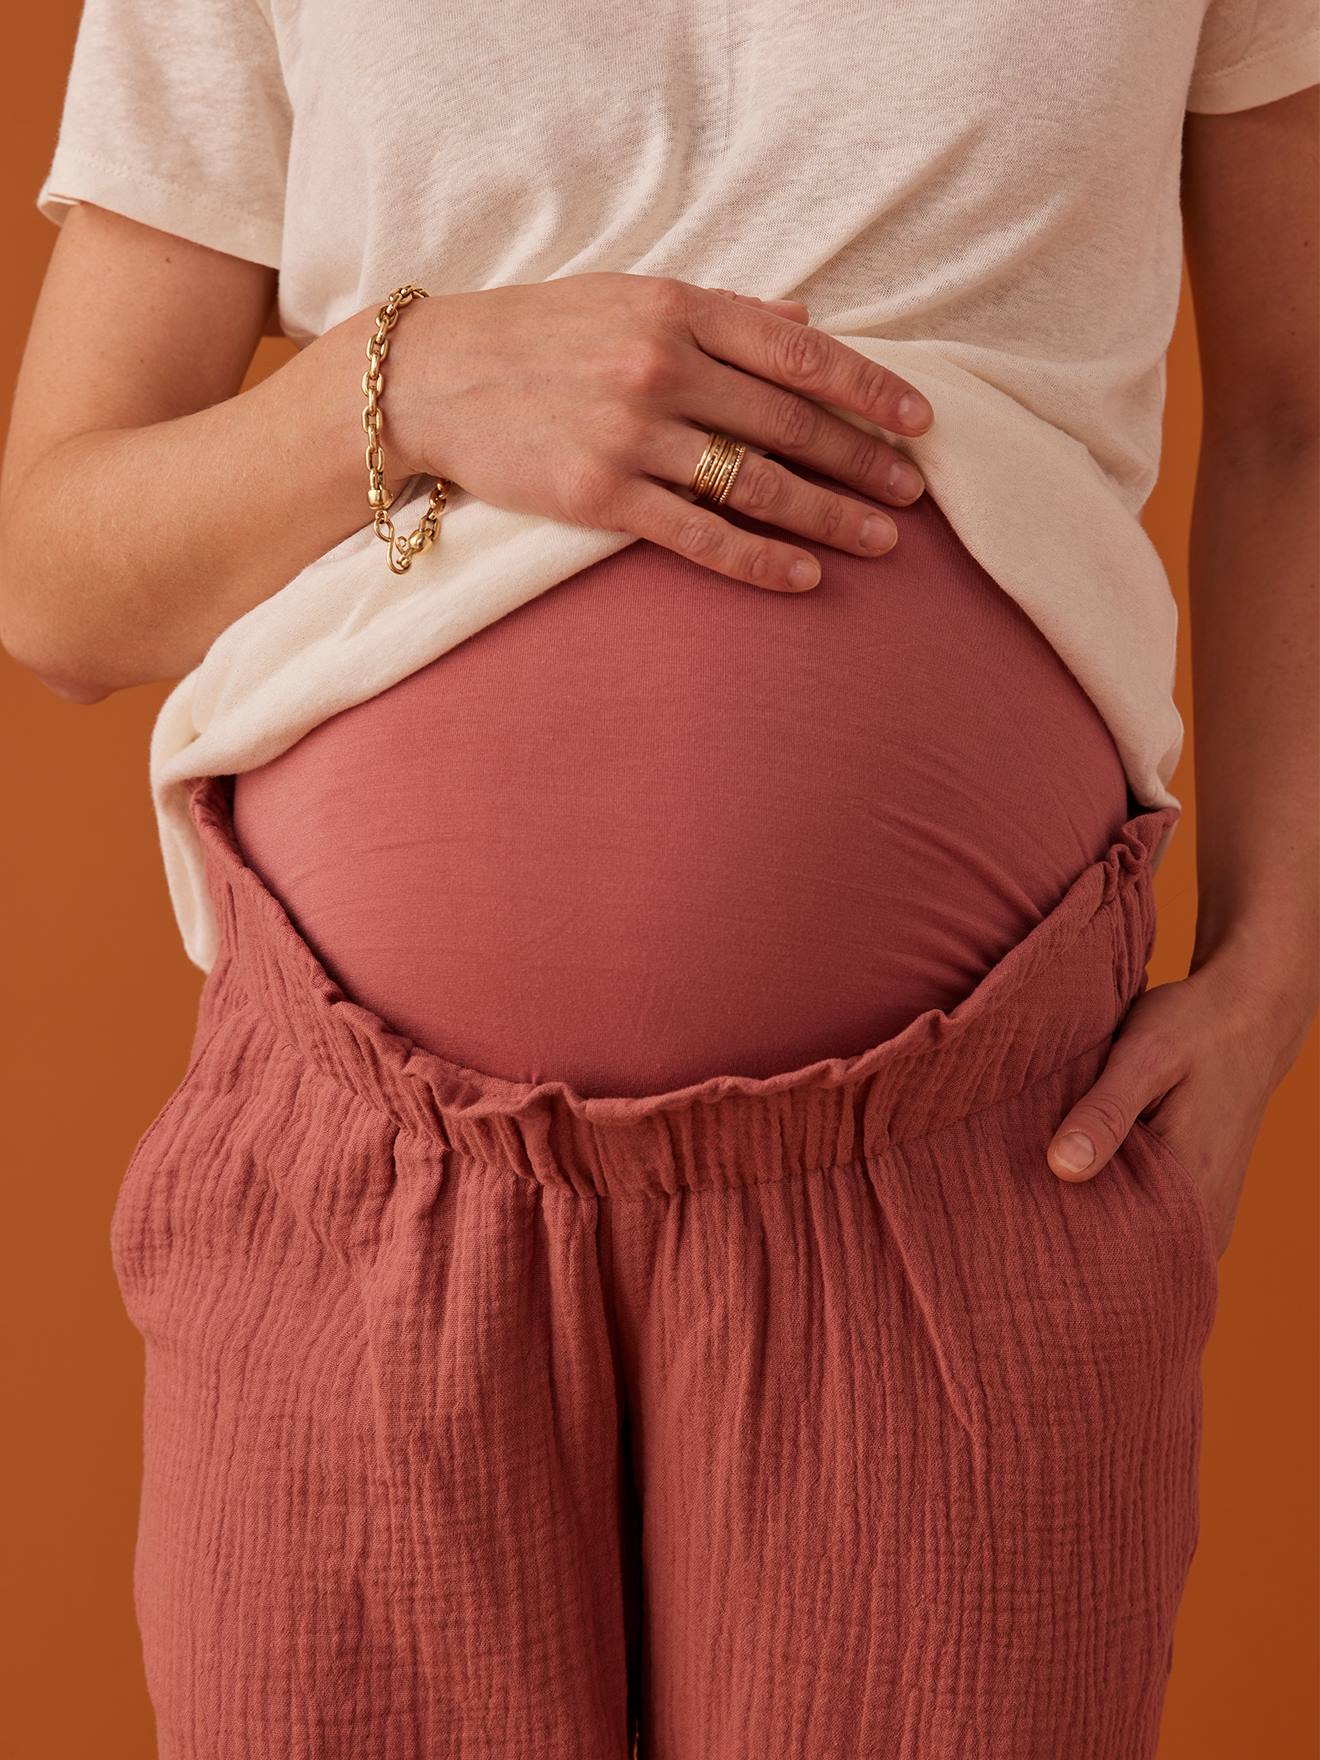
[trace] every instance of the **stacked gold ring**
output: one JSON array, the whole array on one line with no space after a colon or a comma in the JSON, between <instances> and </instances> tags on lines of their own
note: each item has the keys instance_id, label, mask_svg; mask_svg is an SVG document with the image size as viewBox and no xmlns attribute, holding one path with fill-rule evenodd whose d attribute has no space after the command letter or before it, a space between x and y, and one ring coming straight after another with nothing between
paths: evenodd
<instances>
[{"instance_id":1,"label":"stacked gold ring","mask_svg":"<svg viewBox=\"0 0 1320 1760\"><path fill-rule=\"evenodd\" d=\"M720 505L725 501L740 468L747 450L746 443L717 431L712 431L692 479L690 486L698 499L704 499L712 505Z\"/></svg>"}]
</instances>

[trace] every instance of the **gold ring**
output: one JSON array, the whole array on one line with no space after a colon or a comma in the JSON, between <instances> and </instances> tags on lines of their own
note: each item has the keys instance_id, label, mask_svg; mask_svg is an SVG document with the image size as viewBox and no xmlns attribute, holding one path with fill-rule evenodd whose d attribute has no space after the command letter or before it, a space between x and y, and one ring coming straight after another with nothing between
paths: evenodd
<instances>
[{"instance_id":1,"label":"gold ring","mask_svg":"<svg viewBox=\"0 0 1320 1760\"><path fill-rule=\"evenodd\" d=\"M726 499L741 466L747 450L746 443L717 431L712 431L689 485L699 500L704 499L711 505L721 505Z\"/></svg>"}]
</instances>

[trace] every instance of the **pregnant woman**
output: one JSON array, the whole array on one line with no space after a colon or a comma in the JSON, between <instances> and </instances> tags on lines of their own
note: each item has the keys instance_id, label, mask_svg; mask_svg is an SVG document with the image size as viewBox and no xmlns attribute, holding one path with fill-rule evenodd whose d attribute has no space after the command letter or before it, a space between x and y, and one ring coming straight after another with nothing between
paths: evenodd
<instances>
[{"instance_id":1,"label":"pregnant woman","mask_svg":"<svg viewBox=\"0 0 1320 1760\"><path fill-rule=\"evenodd\" d=\"M1314 1011L1313 292L1316 36L1309 0L883 7L574 3L451 11L321 0L88 0L41 210L62 224L23 366L3 483L5 646L73 701L169 678L150 766L172 901L204 985L187 1072L138 1142L115 1202L111 1247L127 1310L146 1342L146 1414L135 1588L149 1685L165 1760L845 1760L1151 1760L1195 1538L1202 1359L1240 1184L1262 1114ZM1178 820L1173 597L1137 518L1156 476L1165 353L1178 300L1185 220L1208 401L1193 542L1201 913L1188 977L1150 990L1154 871ZM263 328L298 348L259 384L243 380Z\"/></svg>"}]
</instances>

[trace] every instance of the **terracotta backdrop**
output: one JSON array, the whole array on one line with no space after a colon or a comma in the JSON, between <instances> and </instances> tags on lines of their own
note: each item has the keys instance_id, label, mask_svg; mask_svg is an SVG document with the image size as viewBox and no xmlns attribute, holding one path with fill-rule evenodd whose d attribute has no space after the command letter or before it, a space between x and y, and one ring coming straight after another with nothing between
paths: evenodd
<instances>
[{"instance_id":1,"label":"terracotta backdrop","mask_svg":"<svg viewBox=\"0 0 1320 1760\"><path fill-rule=\"evenodd\" d=\"M88 707L65 702L0 654L0 721L5 799L3 1100L4 1260L2 1271L8 1435L3 1457L7 1574L0 1754L12 1760L144 1760L155 1751L132 1606L131 1578L139 1452L141 1344L122 1311L108 1256L107 1227L118 1181L136 1139L181 1075L202 975L186 959L170 912L147 784L148 731L168 686L142 686ZM1267 1115L1222 1278L1220 1316L1207 1355L1202 1537L1183 1606L1160 1760L1277 1760L1315 1750L1317 1568L1315 1034ZM6 402L55 230L32 205L52 147L78 10L74 0L56 0L10 16L6 138L0 165L0 227L7 242L0 329ZM1187 300L1171 355L1165 469L1147 520L1185 606L1185 549L1200 414L1192 321ZM1184 974L1195 918L1193 766L1190 748L1174 784L1188 812L1157 878L1162 926L1151 975L1156 983ZM78 523L77 503L48 509L51 544ZM254 377L280 364L286 344L263 342ZM1184 619L1181 706L1191 731Z\"/></svg>"}]
</instances>

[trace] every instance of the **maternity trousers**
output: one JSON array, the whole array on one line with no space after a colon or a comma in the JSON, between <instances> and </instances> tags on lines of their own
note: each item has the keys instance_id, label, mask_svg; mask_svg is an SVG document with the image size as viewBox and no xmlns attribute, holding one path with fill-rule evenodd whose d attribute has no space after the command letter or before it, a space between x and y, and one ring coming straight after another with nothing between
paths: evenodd
<instances>
[{"instance_id":1,"label":"maternity trousers","mask_svg":"<svg viewBox=\"0 0 1320 1760\"><path fill-rule=\"evenodd\" d=\"M146 1343L145 1440L135 1593L162 1760L629 1760L1152 1760L1177 1611L1196 1541L1201 1359L1217 1301L1217 1257L1200 1189L1152 1128L1139 1121L1098 1178L1069 1185L1048 1170L1044 1147L1071 1103L1090 1086L1145 979L1154 928L1151 857L1171 810L1134 811L1035 923L952 1006L931 1006L864 1048L760 1075L719 1075L654 1094L588 1097L566 1082L485 1075L420 1044L340 986L239 848L227 778L190 784L221 935L184 1077L137 1144L114 1206L111 1251L127 1310Z\"/></svg>"}]
</instances>

